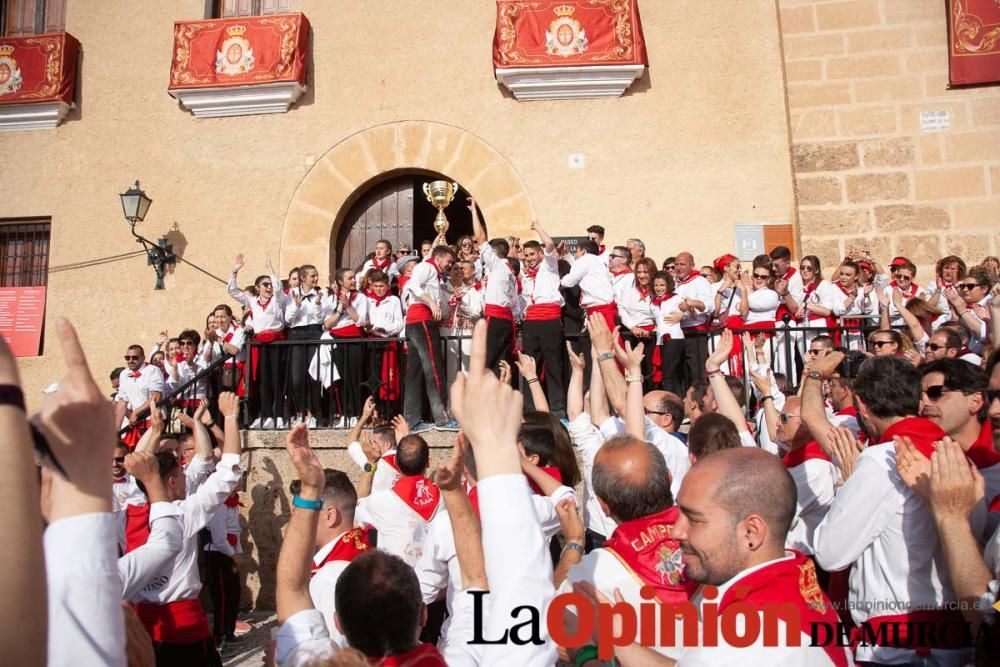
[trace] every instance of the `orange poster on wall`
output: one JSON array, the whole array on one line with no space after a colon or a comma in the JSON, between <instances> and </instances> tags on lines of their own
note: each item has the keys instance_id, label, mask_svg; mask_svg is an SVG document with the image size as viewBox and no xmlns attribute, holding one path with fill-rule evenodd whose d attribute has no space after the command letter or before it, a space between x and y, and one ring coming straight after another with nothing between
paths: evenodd
<instances>
[{"instance_id":1,"label":"orange poster on wall","mask_svg":"<svg viewBox=\"0 0 1000 667\"><path fill-rule=\"evenodd\" d=\"M597 65L648 65L637 0L497 0L497 23L494 41L494 64L495 68Z\"/></svg>"},{"instance_id":2,"label":"orange poster on wall","mask_svg":"<svg viewBox=\"0 0 1000 667\"><path fill-rule=\"evenodd\" d=\"M0 288L0 333L11 348L15 357L39 356L45 310L46 286L30 287Z\"/></svg>"},{"instance_id":3,"label":"orange poster on wall","mask_svg":"<svg viewBox=\"0 0 1000 667\"><path fill-rule=\"evenodd\" d=\"M952 86L1000 83L1000 3L996 0L949 0L949 79Z\"/></svg>"}]
</instances>

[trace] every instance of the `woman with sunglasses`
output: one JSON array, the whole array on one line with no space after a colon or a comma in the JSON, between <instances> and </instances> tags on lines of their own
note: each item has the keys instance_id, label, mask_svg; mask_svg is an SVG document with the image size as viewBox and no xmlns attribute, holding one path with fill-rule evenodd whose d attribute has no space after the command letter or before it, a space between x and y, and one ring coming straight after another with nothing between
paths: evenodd
<instances>
[{"instance_id":1,"label":"woman with sunglasses","mask_svg":"<svg viewBox=\"0 0 1000 667\"><path fill-rule=\"evenodd\" d=\"M323 293L318 287L319 274L315 265L304 265L299 268L299 286L290 290L284 315L288 328L288 340L319 341L323 332L323 324L326 314L323 305ZM319 376L318 369L312 368L312 360L318 356L318 345L301 344L291 348L287 368L291 389L291 397L295 414L290 426L305 422L309 428L316 428L316 414L319 410L319 381L313 378L312 370Z\"/></svg>"},{"instance_id":2,"label":"woman with sunglasses","mask_svg":"<svg viewBox=\"0 0 1000 667\"><path fill-rule=\"evenodd\" d=\"M904 307L911 300L922 293L920 287L914 282L916 267L911 261L904 257L898 257L893 259L890 265L892 280L880 291L888 297L890 325L896 328L905 324L903 316L897 308L893 294L898 290Z\"/></svg>"},{"instance_id":3,"label":"woman with sunglasses","mask_svg":"<svg viewBox=\"0 0 1000 667\"><path fill-rule=\"evenodd\" d=\"M474 239L468 235L461 235L457 242L457 261L460 262L468 261L473 263L475 268L475 277L477 281L482 280L483 274L481 261L479 255Z\"/></svg>"},{"instance_id":4,"label":"woman with sunglasses","mask_svg":"<svg viewBox=\"0 0 1000 667\"><path fill-rule=\"evenodd\" d=\"M323 326L334 339L354 339L366 337L364 330L368 324L368 297L356 288L355 272L347 267L336 270L334 283L328 290L323 302L323 310L326 315ZM333 426L337 428L350 428L356 425L366 396L362 387L365 349L364 344L355 342L335 345L332 351L332 358L337 367L340 379L334 384L332 393L334 400L331 412L340 418Z\"/></svg>"},{"instance_id":5,"label":"woman with sunglasses","mask_svg":"<svg viewBox=\"0 0 1000 667\"><path fill-rule=\"evenodd\" d=\"M877 298L873 297L874 283L860 286L861 267L853 261L844 261L838 269L838 277L835 286L837 290L832 309L833 315L840 318L841 326L849 330L843 333L847 340L841 340L841 332L836 332L834 338L837 344L852 350L862 349L863 345L861 330L863 321L877 316Z\"/></svg>"},{"instance_id":6,"label":"woman with sunglasses","mask_svg":"<svg viewBox=\"0 0 1000 667\"><path fill-rule=\"evenodd\" d=\"M953 287L961 280L965 278L967 271L967 267L963 259L955 255L950 255L940 259L936 264L935 271L935 284L926 288L923 296L931 305L942 313L933 325L935 329L945 322L954 318L949 302L944 293L946 288Z\"/></svg>"},{"instance_id":7,"label":"woman with sunglasses","mask_svg":"<svg viewBox=\"0 0 1000 667\"><path fill-rule=\"evenodd\" d=\"M807 255L800 260L799 271L802 276L804 291L803 301L795 315L797 326L809 329L803 337L805 348L808 349L812 340L818 335L823 334L836 326L836 321L833 317L833 312L836 289L829 281L823 278L820 260L816 255Z\"/></svg>"},{"instance_id":8,"label":"woman with sunglasses","mask_svg":"<svg viewBox=\"0 0 1000 667\"><path fill-rule=\"evenodd\" d=\"M280 288L281 283L269 256L266 263L268 274L258 276L255 281L256 297L252 297L238 287L237 276L245 263L244 254L238 254L234 261L232 273L227 286L228 294L249 311L253 334L250 350L250 373L251 387L249 405L249 414L254 417L249 428L284 428L284 420L281 415L284 395L285 348L270 343L285 340L285 328L284 311L289 297Z\"/></svg>"},{"instance_id":9,"label":"woman with sunglasses","mask_svg":"<svg viewBox=\"0 0 1000 667\"><path fill-rule=\"evenodd\" d=\"M772 287L774 276L772 270L772 263L768 255L759 255L753 260L752 269L749 278L743 273L740 286L741 292L744 296L739 305L742 328L750 330L765 330L764 338L771 338L776 324L776 315L782 299ZM766 344L764 348L765 358L770 365L772 350ZM736 362L740 375L742 370L742 351L741 349Z\"/></svg>"},{"instance_id":10,"label":"woman with sunglasses","mask_svg":"<svg viewBox=\"0 0 1000 667\"><path fill-rule=\"evenodd\" d=\"M956 317L970 334L968 346L973 353L981 354L988 338L991 318L990 303L993 284L989 271L983 267L974 267L968 271L967 276L956 284L956 288L946 288L945 294Z\"/></svg>"},{"instance_id":11,"label":"woman with sunglasses","mask_svg":"<svg viewBox=\"0 0 1000 667\"><path fill-rule=\"evenodd\" d=\"M648 391L652 386L651 379L653 375L653 358L656 345L656 316L658 311L653 304L653 277L656 272L656 262L649 258L641 258L634 268L634 285L621 291L617 298L619 313L623 328L630 332L633 347L642 342L644 346L642 365L642 372L644 379L644 390Z\"/></svg>"}]
</instances>

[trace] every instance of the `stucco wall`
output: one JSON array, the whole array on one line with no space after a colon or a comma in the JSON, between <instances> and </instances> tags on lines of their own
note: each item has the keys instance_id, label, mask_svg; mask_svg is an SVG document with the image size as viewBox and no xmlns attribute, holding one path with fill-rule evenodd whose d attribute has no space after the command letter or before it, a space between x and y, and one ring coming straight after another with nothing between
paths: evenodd
<instances>
[{"instance_id":1,"label":"stucco wall","mask_svg":"<svg viewBox=\"0 0 1000 667\"><path fill-rule=\"evenodd\" d=\"M705 261L731 248L734 221L789 221L795 213L776 6L771 1L726 3L724 18L709 19L704 1L642 2L641 10L651 64L647 75L621 99L519 103L496 85L490 64L495 5L485 0L453 0L432 11L424 0L369 0L360 4L304 0L294 3L312 22L309 92L291 112L281 115L197 120L166 94L174 20L201 18L202 0L148 3L104 0L68 3L67 29L81 41L83 51L78 110L57 130L0 135L3 192L0 217L52 215L51 267L134 250L116 195L138 177L154 202L141 232L153 239L177 226L184 258L224 277L235 252L248 252L247 276L258 272L268 251L278 258L286 213L300 182L337 145L365 129L402 121L425 121L454 127L472 135L504 159L524 184L527 202L521 211L489 217L497 192L477 191L492 230L514 229L527 237L527 211L532 211L555 234L579 233L589 224L604 223L613 242L638 234L658 258L687 247ZM47 318L65 314L78 324L95 372L103 380L129 342L151 343L159 330L201 325L208 308L227 299L221 285L182 263L168 279L165 292L152 292L153 274L141 257L91 268L50 273ZM22 360L30 400L57 376L58 347L50 335L43 358ZM569 153L584 153L587 167L573 171L566 165Z\"/></svg>"},{"instance_id":2,"label":"stucco wall","mask_svg":"<svg viewBox=\"0 0 1000 667\"><path fill-rule=\"evenodd\" d=\"M917 284L933 279L934 261L946 254L960 254L971 266L1000 249L1000 86L948 90L947 25L945 3L940 0L779 0L801 231L804 247L819 255L828 273L850 249L868 247L879 257L908 256L918 265ZM920 113L947 111L951 129L944 131L922 131Z\"/></svg>"}]
</instances>

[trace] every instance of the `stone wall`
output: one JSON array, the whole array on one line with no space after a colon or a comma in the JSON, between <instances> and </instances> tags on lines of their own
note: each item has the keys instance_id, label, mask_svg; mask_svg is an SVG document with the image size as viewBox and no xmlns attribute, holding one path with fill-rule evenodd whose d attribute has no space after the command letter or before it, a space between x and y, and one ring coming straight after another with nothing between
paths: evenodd
<instances>
[{"instance_id":1,"label":"stone wall","mask_svg":"<svg viewBox=\"0 0 1000 667\"><path fill-rule=\"evenodd\" d=\"M916 281L921 284L933 275L933 260L949 252L962 256L971 264L1000 249L1000 86L948 90L947 25L945 4L940 0L779 0L800 232L804 251L819 255L829 276L837 261L853 248L870 248L878 257L908 256L920 267ZM921 112L948 112L950 130L922 131Z\"/></svg>"}]
</instances>

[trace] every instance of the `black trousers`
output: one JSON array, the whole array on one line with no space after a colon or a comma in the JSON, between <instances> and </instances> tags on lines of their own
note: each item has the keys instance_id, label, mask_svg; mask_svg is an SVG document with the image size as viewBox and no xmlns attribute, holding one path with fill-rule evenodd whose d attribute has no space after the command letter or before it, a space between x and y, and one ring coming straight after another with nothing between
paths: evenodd
<instances>
[{"instance_id":1,"label":"black trousers","mask_svg":"<svg viewBox=\"0 0 1000 667\"><path fill-rule=\"evenodd\" d=\"M522 326L522 339L523 353L534 358L539 377L544 376L546 397L549 403L550 412L560 417L565 416L566 383L565 348L563 341L562 323L560 319L552 320L525 320ZM530 392L526 392L525 397L530 402Z\"/></svg>"},{"instance_id":2,"label":"black trousers","mask_svg":"<svg viewBox=\"0 0 1000 667\"><path fill-rule=\"evenodd\" d=\"M157 667L222 667L222 661L216 649L214 640L210 637L197 642L182 643L153 642L153 644Z\"/></svg>"},{"instance_id":3,"label":"black trousers","mask_svg":"<svg viewBox=\"0 0 1000 667\"><path fill-rule=\"evenodd\" d=\"M683 399L686 393L685 376L685 363L686 353L684 340L678 339L665 339L661 345L661 359L662 389L676 394Z\"/></svg>"},{"instance_id":4,"label":"black trousers","mask_svg":"<svg viewBox=\"0 0 1000 667\"><path fill-rule=\"evenodd\" d=\"M443 394L446 390L444 361L441 356L441 346L438 322L426 321L415 323L407 323L405 328L408 349L406 374L404 386L404 418L411 427L421 421L422 403L423 396L427 396L435 423L442 424L448 420L444 410Z\"/></svg>"},{"instance_id":5,"label":"black trousers","mask_svg":"<svg viewBox=\"0 0 1000 667\"><path fill-rule=\"evenodd\" d=\"M499 362L503 360L511 364L512 373L515 369L513 363L512 351L514 347L514 322L500 317L491 317L487 316L487 340L486 367L492 370L495 374L499 375Z\"/></svg>"},{"instance_id":6,"label":"black trousers","mask_svg":"<svg viewBox=\"0 0 1000 667\"><path fill-rule=\"evenodd\" d=\"M282 406L285 389L284 385L285 375L284 371L286 354L286 348L279 346L266 344L257 348L258 356L256 387L256 395L259 402L259 416L264 420L283 416Z\"/></svg>"},{"instance_id":7,"label":"black trousers","mask_svg":"<svg viewBox=\"0 0 1000 667\"><path fill-rule=\"evenodd\" d=\"M704 379L704 367L708 354L708 340L705 332L693 331L685 331L684 345L686 370L686 381L683 386L683 393L679 394L683 396L689 386L695 382Z\"/></svg>"},{"instance_id":8,"label":"black trousers","mask_svg":"<svg viewBox=\"0 0 1000 667\"><path fill-rule=\"evenodd\" d=\"M360 343L344 343L336 345L333 354L333 360L340 374L340 379L335 385L339 398L339 406L335 406L335 412L347 417L359 417L365 397L365 391L362 386L364 362L364 345Z\"/></svg>"},{"instance_id":9,"label":"black trousers","mask_svg":"<svg viewBox=\"0 0 1000 667\"><path fill-rule=\"evenodd\" d=\"M319 383L311 377L308 371L310 363L318 351L318 345L297 345L292 347L288 367L293 408L294 413L304 413L308 412L316 416L319 412ZM290 328L288 332L288 341L318 341L322 334L322 325L316 324Z\"/></svg>"},{"instance_id":10,"label":"black trousers","mask_svg":"<svg viewBox=\"0 0 1000 667\"><path fill-rule=\"evenodd\" d=\"M206 551L206 581L213 604L213 636L217 642L226 637L233 635L240 605L240 584L239 575L234 559L218 551Z\"/></svg>"}]
</instances>

